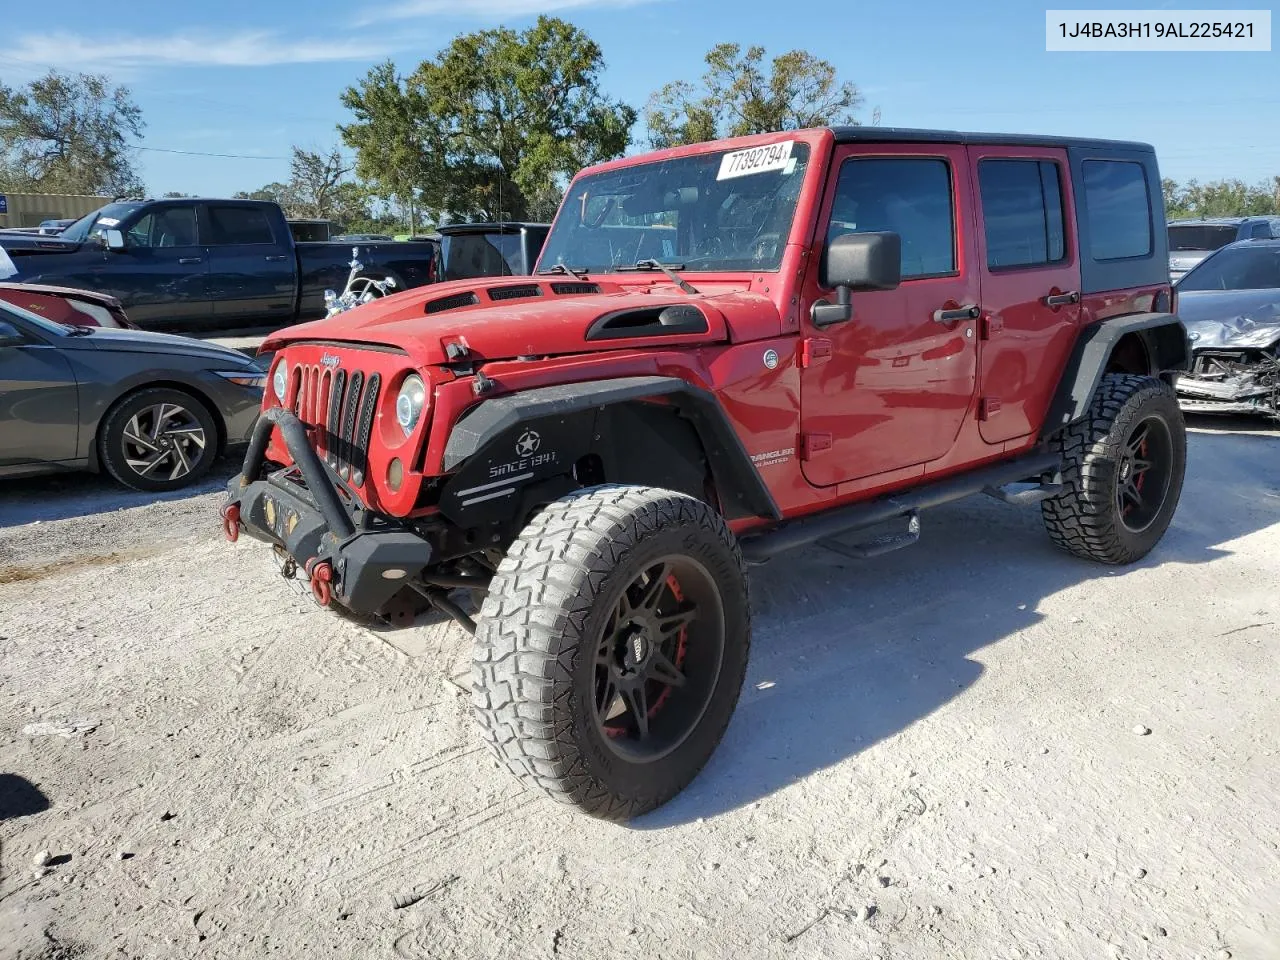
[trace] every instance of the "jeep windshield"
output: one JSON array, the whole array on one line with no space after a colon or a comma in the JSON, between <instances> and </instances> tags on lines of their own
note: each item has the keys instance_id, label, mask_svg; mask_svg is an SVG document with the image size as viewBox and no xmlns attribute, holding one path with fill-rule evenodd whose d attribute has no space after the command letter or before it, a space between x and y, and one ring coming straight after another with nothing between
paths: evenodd
<instances>
[{"instance_id":1,"label":"jeep windshield","mask_svg":"<svg viewBox=\"0 0 1280 960\"><path fill-rule=\"evenodd\" d=\"M572 184L543 250L538 269L543 272L556 265L591 272L611 272L649 259L672 265L684 272L777 271L788 239L810 153L809 145L797 142L784 143L649 162L579 178Z\"/></svg>"}]
</instances>

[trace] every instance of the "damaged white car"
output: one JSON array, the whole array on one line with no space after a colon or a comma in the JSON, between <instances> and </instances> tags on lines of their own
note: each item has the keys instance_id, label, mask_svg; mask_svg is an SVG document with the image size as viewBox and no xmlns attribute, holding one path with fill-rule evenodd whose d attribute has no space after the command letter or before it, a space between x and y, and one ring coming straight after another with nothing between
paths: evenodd
<instances>
[{"instance_id":1,"label":"damaged white car","mask_svg":"<svg viewBox=\"0 0 1280 960\"><path fill-rule=\"evenodd\" d=\"M1224 247L1200 263L1177 284L1177 312L1188 330L1193 358L1191 371L1178 377L1177 388L1182 408L1189 413L1258 413L1280 418L1280 240L1247 240Z\"/></svg>"}]
</instances>

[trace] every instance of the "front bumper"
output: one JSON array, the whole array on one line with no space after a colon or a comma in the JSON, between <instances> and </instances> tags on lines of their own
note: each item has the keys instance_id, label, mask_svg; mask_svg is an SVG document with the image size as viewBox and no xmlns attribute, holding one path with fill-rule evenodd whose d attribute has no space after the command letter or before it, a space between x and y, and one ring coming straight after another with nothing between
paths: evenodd
<instances>
[{"instance_id":1,"label":"front bumper","mask_svg":"<svg viewBox=\"0 0 1280 960\"><path fill-rule=\"evenodd\" d=\"M228 500L222 511L228 539L236 539L241 531L281 550L309 576L316 598L326 605L331 597L356 613L377 614L431 563L433 552L430 544L417 534L371 514L311 447L306 426L295 414L277 407L265 411L251 433L242 471L228 483ZM263 478L266 449L273 427L279 430L295 466L276 470Z\"/></svg>"},{"instance_id":2,"label":"front bumper","mask_svg":"<svg viewBox=\"0 0 1280 960\"><path fill-rule=\"evenodd\" d=\"M1260 380L1258 375L1243 373L1232 377L1210 380L1184 374L1178 377L1176 384L1180 407L1184 412L1197 413L1245 414L1261 414L1280 415L1280 397L1274 387Z\"/></svg>"}]
</instances>

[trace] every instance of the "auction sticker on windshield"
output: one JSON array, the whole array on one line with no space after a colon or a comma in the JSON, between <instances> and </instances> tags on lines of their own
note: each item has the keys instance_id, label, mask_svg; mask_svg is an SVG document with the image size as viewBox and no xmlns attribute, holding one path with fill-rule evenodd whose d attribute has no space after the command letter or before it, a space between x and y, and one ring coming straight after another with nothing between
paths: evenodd
<instances>
[{"instance_id":1,"label":"auction sticker on windshield","mask_svg":"<svg viewBox=\"0 0 1280 960\"><path fill-rule=\"evenodd\" d=\"M723 156L717 177L718 181L767 172L783 170L788 166L794 141L788 141L780 143L767 145L728 153Z\"/></svg>"}]
</instances>

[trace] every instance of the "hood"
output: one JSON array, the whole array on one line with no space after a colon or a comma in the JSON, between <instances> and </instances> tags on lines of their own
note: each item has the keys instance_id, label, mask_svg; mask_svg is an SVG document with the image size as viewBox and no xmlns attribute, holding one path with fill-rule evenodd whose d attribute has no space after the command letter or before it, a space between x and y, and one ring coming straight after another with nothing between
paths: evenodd
<instances>
[{"instance_id":1,"label":"hood","mask_svg":"<svg viewBox=\"0 0 1280 960\"><path fill-rule=\"evenodd\" d=\"M330 318L277 331L263 345L264 352L298 341L344 341L402 348L420 365L440 364L454 359L493 360L680 345L748 340L780 335L779 311L770 299L746 289L748 280L703 285L696 276L689 278L701 291L689 296L663 277L659 282L629 276L627 285L605 280L577 280L571 277L491 278L448 282L415 289L375 301Z\"/></svg>"},{"instance_id":2,"label":"hood","mask_svg":"<svg viewBox=\"0 0 1280 960\"><path fill-rule=\"evenodd\" d=\"M1197 291L1179 292L1177 301L1178 316L1187 328L1193 350L1208 348L1266 348L1280 340L1280 289L1232 291Z\"/></svg>"},{"instance_id":3,"label":"hood","mask_svg":"<svg viewBox=\"0 0 1280 960\"><path fill-rule=\"evenodd\" d=\"M82 245L78 242L64 239L57 236L21 233L10 233L0 232L0 246L14 254L39 253L67 253L75 251Z\"/></svg>"},{"instance_id":4,"label":"hood","mask_svg":"<svg viewBox=\"0 0 1280 960\"><path fill-rule=\"evenodd\" d=\"M87 349L167 355L180 355L205 360L211 363L224 364L233 369L257 366L251 358L233 349L197 339L149 331L113 328L93 328L92 333L79 337L69 337L59 343L63 346L72 349Z\"/></svg>"}]
</instances>

